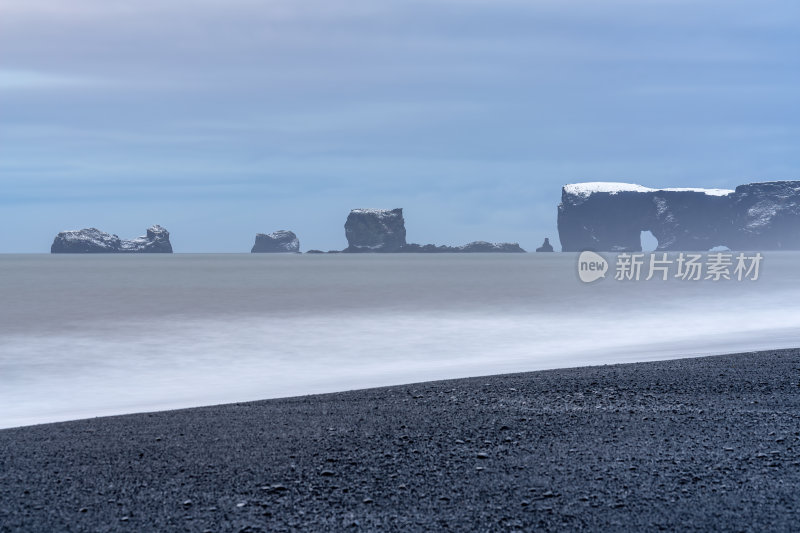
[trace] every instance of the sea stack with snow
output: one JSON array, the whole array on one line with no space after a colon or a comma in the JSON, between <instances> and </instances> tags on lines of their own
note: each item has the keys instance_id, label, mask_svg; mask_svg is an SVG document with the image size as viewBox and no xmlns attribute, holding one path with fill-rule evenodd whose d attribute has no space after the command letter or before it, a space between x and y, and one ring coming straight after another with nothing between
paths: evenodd
<instances>
[{"instance_id":1,"label":"sea stack with snow","mask_svg":"<svg viewBox=\"0 0 800 533\"><path fill-rule=\"evenodd\" d=\"M474 241L465 245L454 247L450 247L444 246L442 251L456 253L525 253L525 250L520 247L518 243L509 243L505 242L499 243L483 241Z\"/></svg>"},{"instance_id":2,"label":"sea stack with snow","mask_svg":"<svg viewBox=\"0 0 800 533\"><path fill-rule=\"evenodd\" d=\"M55 238L51 248L51 253L173 253L169 237L169 232L158 224L147 229L146 235L130 240L122 240L116 235L106 233L95 228L90 228L60 232Z\"/></svg>"},{"instance_id":3,"label":"sea stack with snow","mask_svg":"<svg viewBox=\"0 0 800 533\"><path fill-rule=\"evenodd\" d=\"M399 252L406 244L406 234L402 208L388 209L362 209L351 209L345 224L345 235L349 246L343 251L351 253L378 252Z\"/></svg>"},{"instance_id":4,"label":"sea stack with snow","mask_svg":"<svg viewBox=\"0 0 800 533\"><path fill-rule=\"evenodd\" d=\"M292 231L284 230L279 230L269 234L257 234L254 245L251 250L251 253L299 253L300 247L299 239Z\"/></svg>"},{"instance_id":5,"label":"sea stack with snow","mask_svg":"<svg viewBox=\"0 0 800 533\"><path fill-rule=\"evenodd\" d=\"M800 181L777 181L739 185L735 190L723 189L679 188L653 189L634 184L607 182L578 183L563 186L562 201L558 208L558 229L563 252L584 250L629 252L641 250L641 233L649 230L658 241L658 251L702 251L721 246L734 250L800 250Z\"/></svg>"}]
</instances>

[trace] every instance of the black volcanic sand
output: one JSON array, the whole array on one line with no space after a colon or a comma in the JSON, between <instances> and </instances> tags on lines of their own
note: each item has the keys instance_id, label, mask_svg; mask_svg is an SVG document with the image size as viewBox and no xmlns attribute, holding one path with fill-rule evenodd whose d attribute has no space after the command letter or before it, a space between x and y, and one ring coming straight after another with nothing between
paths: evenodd
<instances>
[{"instance_id":1,"label":"black volcanic sand","mask_svg":"<svg viewBox=\"0 0 800 533\"><path fill-rule=\"evenodd\" d=\"M251 531L448 530L457 531L534 530L653 530L800 531L800 350L787 350L702 358L549 371L436 382L350 392L43 425L0 431L0 531Z\"/></svg>"}]
</instances>

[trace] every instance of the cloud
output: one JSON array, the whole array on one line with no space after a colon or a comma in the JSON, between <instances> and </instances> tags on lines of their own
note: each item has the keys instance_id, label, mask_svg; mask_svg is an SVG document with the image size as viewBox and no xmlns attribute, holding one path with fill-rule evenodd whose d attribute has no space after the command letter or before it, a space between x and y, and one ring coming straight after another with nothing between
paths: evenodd
<instances>
[{"instance_id":1,"label":"cloud","mask_svg":"<svg viewBox=\"0 0 800 533\"><path fill-rule=\"evenodd\" d=\"M224 18L231 14L238 17L258 17L262 20L284 21L294 19L314 20L325 19L340 19L372 15L386 10L382 3L365 0L351 0L345 3L337 3L323 0L139 0L132 2L125 0L71 0L67 2L60 0L5 0L0 6L0 15L19 20L33 21L58 20L64 23L111 21L125 22L155 15L179 14L186 20L199 20L214 16Z\"/></svg>"},{"instance_id":2,"label":"cloud","mask_svg":"<svg viewBox=\"0 0 800 533\"><path fill-rule=\"evenodd\" d=\"M247 197L258 197L253 214L301 205L310 211L327 209L329 198L337 198L339 210L357 204L441 206L444 219L471 212L484 212L489 234L505 234L505 225L523 225L522 212L536 219L536 247L545 228L553 236L554 217L539 206L556 204L562 182L621 178L658 186L732 186L748 179L796 177L799 115L792 91L800 78L800 38L792 24L800 7L794 0L776 1L754 7L749 1L627 0L404 0L331 2L326 0L6 0L0 3L0 178L7 201L55 203L53 220L78 197L101 210L117 201L146 206L169 199L180 216L193 218L192 198L219 204L218 211L233 216Z\"/></svg>"},{"instance_id":3,"label":"cloud","mask_svg":"<svg viewBox=\"0 0 800 533\"><path fill-rule=\"evenodd\" d=\"M95 78L65 75L53 73L20 70L0 69L0 91L22 91L34 89L58 89L86 87L97 87L108 83Z\"/></svg>"}]
</instances>

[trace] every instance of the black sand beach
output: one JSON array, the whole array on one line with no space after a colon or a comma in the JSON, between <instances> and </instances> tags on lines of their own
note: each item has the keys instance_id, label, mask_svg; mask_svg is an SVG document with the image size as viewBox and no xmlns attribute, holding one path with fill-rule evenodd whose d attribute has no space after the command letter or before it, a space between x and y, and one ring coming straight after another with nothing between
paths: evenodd
<instances>
[{"instance_id":1,"label":"black sand beach","mask_svg":"<svg viewBox=\"0 0 800 533\"><path fill-rule=\"evenodd\" d=\"M533 530L651 530L797 531L800 523L800 350L786 350L690 359L548 371L417 384L340 393L34 426L0 431L0 531L322 531L449 530L458 531Z\"/></svg>"}]
</instances>

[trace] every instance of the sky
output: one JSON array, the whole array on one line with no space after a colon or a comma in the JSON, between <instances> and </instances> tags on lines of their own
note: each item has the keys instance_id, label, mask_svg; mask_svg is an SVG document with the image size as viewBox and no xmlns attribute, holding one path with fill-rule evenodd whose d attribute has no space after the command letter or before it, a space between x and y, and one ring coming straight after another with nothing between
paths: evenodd
<instances>
[{"instance_id":1,"label":"sky","mask_svg":"<svg viewBox=\"0 0 800 533\"><path fill-rule=\"evenodd\" d=\"M531 251L547 236L558 247L556 212L563 184L585 181L626 181L653 187L732 187L747 182L800 178L800 3L795 0L603 0L136 0L2 0L0 14L0 252L47 252L57 231L94 227L131 239L155 223L169 228L175 252L249 252L256 233L287 229L297 232L303 250L345 248L344 220L352 207L404 208L408 242L456 245L475 240L518 242Z\"/></svg>"}]
</instances>

